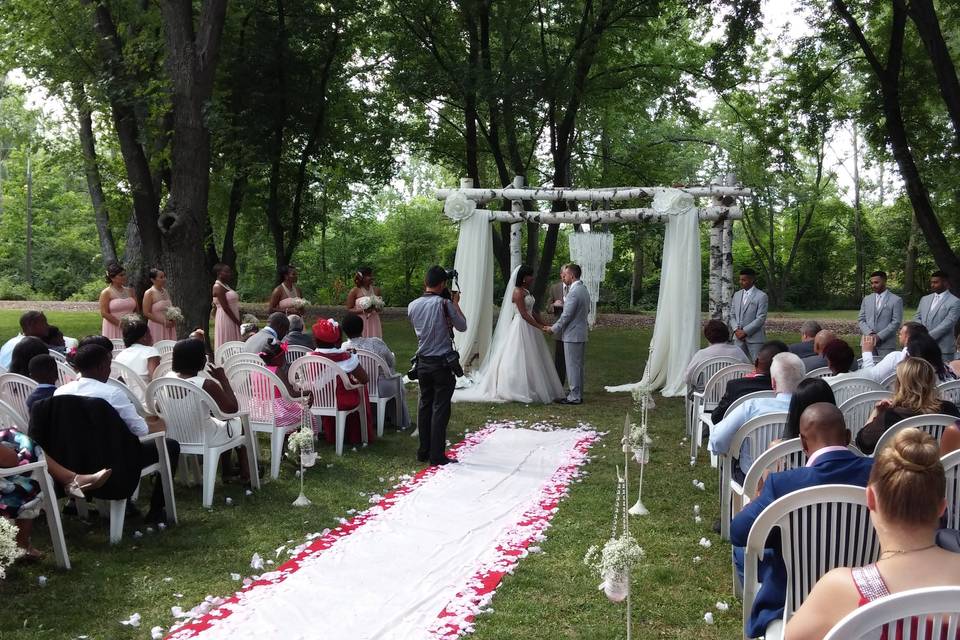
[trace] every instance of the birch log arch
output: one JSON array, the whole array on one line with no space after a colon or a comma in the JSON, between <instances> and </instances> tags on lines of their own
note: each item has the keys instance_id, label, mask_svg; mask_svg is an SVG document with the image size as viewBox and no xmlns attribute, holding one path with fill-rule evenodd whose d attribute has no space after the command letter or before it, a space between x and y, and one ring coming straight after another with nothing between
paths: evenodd
<instances>
[{"instance_id":1,"label":"birch log arch","mask_svg":"<svg viewBox=\"0 0 960 640\"><path fill-rule=\"evenodd\" d=\"M649 187L573 188L525 187L523 178L518 176L508 188L474 188L472 179L462 178L459 189L438 189L436 194L449 218L461 224L455 266L460 275L461 305L468 320L468 331L457 335L457 342L464 368L480 363L485 357L492 331L493 268L491 222L510 222L510 271L521 264L522 227L524 223L547 224L601 225L657 221L666 223L668 231L664 245L664 265L672 244L684 245L684 264L676 271L684 271L688 282L695 271L695 290L685 308L662 319L660 331L655 327L648 367L642 382L644 387L663 387L664 395L679 395L682 391L682 376L671 366L668 373L662 363L682 360L684 367L692 353L679 353L693 348L699 331L700 265L691 251L699 252L699 222L710 222L709 311L712 317L727 320L733 291L733 221L744 217L738 201L752 196L752 191L738 184L735 175L729 174L721 184L677 188ZM525 210L525 201L566 202L567 211ZM510 210L487 210L482 205L493 200L510 201ZM654 198L652 206L610 208L649 198ZM672 219L687 221L680 232L680 224L670 225ZM679 326L673 321L677 315L686 318ZM649 365L658 351L660 364ZM657 313L660 319L664 300L662 295ZM623 390L636 385L626 385L609 390ZM677 333L683 333L684 339L677 341ZM690 334L690 326L695 327L692 340Z\"/></svg>"}]
</instances>

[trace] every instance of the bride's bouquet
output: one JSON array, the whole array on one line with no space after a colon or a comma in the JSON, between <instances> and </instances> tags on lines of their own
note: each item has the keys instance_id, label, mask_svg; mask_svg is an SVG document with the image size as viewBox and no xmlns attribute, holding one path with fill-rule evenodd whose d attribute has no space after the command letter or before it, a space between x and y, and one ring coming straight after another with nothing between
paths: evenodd
<instances>
[{"instance_id":1,"label":"bride's bouquet","mask_svg":"<svg viewBox=\"0 0 960 640\"><path fill-rule=\"evenodd\" d=\"M184 321L184 316L180 308L175 306L169 306L165 312L165 316L166 320L171 321L175 323L179 323Z\"/></svg>"},{"instance_id":2,"label":"bride's bouquet","mask_svg":"<svg viewBox=\"0 0 960 640\"><path fill-rule=\"evenodd\" d=\"M375 295L364 296L357 299L356 304L362 311L375 311L380 312L385 308L385 304L382 298Z\"/></svg>"}]
</instances>

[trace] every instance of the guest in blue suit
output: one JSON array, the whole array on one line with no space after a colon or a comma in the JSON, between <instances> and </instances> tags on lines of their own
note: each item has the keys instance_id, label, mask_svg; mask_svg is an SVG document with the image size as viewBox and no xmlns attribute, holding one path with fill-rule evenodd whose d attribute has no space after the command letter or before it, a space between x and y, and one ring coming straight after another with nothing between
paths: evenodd
<instances>
[{"instance_id":1,"label":"guest in blue suit","mask_svg":"<svg viewBox=\"0 0 960 640\"><path fill-rule=\"evenodd\" d=\"M846 449L851 439L842 414L836 406L826 403L816 403L806 409L800 417L800 439L808 460L805 467L772 474L768 477L757 498L748 504L733 520L730 533L735 562L742 583L744 563L744 550L751 527L763 510L777 499L800 489L827 484L844 484L866 486L874 459L860 457ZM781 554L779 533L775 531L767 540L765 554L759 565L758 578L762 585L754 602L746 630L748 636L754 638L764 635L767 625L783 615L786 593L786 572Z\"/></svg>"}]
</instances>

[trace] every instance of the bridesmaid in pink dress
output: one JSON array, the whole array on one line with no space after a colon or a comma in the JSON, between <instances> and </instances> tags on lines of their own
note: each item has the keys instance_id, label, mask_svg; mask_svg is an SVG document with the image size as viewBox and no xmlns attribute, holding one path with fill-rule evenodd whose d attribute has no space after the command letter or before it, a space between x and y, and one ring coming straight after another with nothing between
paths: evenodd
<instances>
[{"instance_id":1,"label":"bridesmaid in pink dress","mask_svg":"<svg viewBox=\"0 0 960 640\"><path fill-rule=\"evenodd\" d=\"M109 286L101 291L99 298L99 305L102 318L102 335L111 339L117 338L122 339L122 331L120 327L120 321L124 316L138 311L137 301L133 289L126 286L126 275L122 266L115 262L108 265L106 277Z\"/></svg>"},{"instance_id":2,"label":"bridesmaid in pink dress","mask_svg":"<svg viewBox=\"0 0 960 640\"><path fill-rule=\"evenodd\" d=\"M233 278L233 270L226 264L217 264L214 268L214 274L217 279L213 287L213 303L216 309L215 322L215 348L226 342L240 340L240 323L239 296L228 284Z\"/></svg>"},{"instance_id":3,"label":"bridesmaid in pink dress","mask_svg":"<svg viewBox=\"0 0 960 640\"><path fill-rule=\"evenodd\" d=\"M278 274L281 280L280 284L273 290L268 305L268 313L281 312L289 314L294 313L302 315L304 310L302 307L293 307L293 300L296 298L303 298L302 291L297 285L298 275L296 267L292 265L283 265L278 270Z\"/></svg>"},{"instance_id":4,"label":"bridesmaid in pink dress","mask_svg":"<svg viewBox=\"0 0 960 640\"><path fill-rule=\"evenodd\" d=\"M176 322L167 319L165 313L171 305L170 297L165 287L166 283L166 277L164 271L154 268L149 271L149 275L152 285L144 295L142 308L148 322L148 327L154 343L163 340L177 340Z\"/></svg>"},{"instance_id":5,"label":"bridesmaid in pink dress","mask_svg":"<svg viewBox=\"0 0 960 640\"><path fill-rule=\"evenodd\" d=\"M375 337L382 338L382 327L378 310L365 310L357 306L357 299L364 297L381 295L380 289L374 286L374 277L372 267L361 267L354 276L355 287L350 290L345 305L348 310L362 317L364 322L362 337Z\"/></svg>"}]
</instances>

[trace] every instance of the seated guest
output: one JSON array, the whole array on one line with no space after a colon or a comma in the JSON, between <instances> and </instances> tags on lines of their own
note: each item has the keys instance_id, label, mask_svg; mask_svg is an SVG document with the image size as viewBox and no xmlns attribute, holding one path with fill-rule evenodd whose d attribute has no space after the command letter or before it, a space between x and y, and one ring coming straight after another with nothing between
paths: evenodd
<instances>
[{"instance_id":1,"label":"seated guest","mask_svg":"<svg viewBox=\"0 0 960 640\"><path fill-rule=\"evenodd\" d=\"M781 352L774 356L770 371L772 390L776 391L775 398L760 398L748 400L734 409L720 422L716 424L710 434L709 443L709 450L716 454L729 454L737 456L740 473L734 473L740 481L753 462L753 458L749 450L749 441L744 441L739 453L729 452L730 443L740 427L752 418L765 414L788 411L794 390L804 377L803 365L799 357L789 352Z\"/></svg>"},{"instance_id":2,"label":"seated guest","mask_svg":"<svg viewBox=\"0 0 960 640\"><path fill-rule=\"evenodd\" d=\"M940 519L946 508L945 490L946 482L937 444L931 436L917 429L909 429L897 434L891 446L877 453L866 490L866 501L882 552L877 562L863 567L833 569L820 579L787 624L784 637L789 640L811 640L823 638L835 624L855 609L884 596L918 588L960 585L960 555L940 548L935 542ZM903 632L903 636L919 637L918 623L915 618ZM926 621L926 637L947 637L937 630L931 635L931 622Z\"/></svg>"},{"instance_id":3,"label":"seated guest","mask_svg":"<svg viewBox=\"0 0 960 640\"><path fill-rule=\"evenodd\" d=\"M813 342L813 348L814 354L803 358L803 362L806 373L816 369L828 366L825 358L823 355L823 351L830 342L837 339L837 335L833 331L827 330L822 330L817 333Z\"/></svg>"},{"instance_id":4,"label":"seated guest","mask_svg":"<svg viewBox=\"0 0 960 640\"><path fill-rule=\"evenodd\" d=\"M384 360L388 367L391 375L396 374L395 365L395 356L383 340L379 337L363 337L363 320L360 316L349 313L343 317L342 330L348 340L342 344L345 349L360 349L377 354ZM390 404L391 411L389 416L393 424L399 428L407 428L410 424L408 412L406 407L402 377L396 377L390 378L380 377L378 381L378 392L379 396L399 398ZM742 350L737 349L742 354Z\"/></svg>"},{"instance_id":5,"label":"seated guest","mask_svg":"<svg viewBox=\"0 0 960 640\"><path fill-rule=\"evenodd\" d=\"M41 509L40 484L29 474L0 477L0 515L15 521L17 526L16 543L24 552L26 559L38 560L44 555L31 545L32 524ZM46 452L45 456L48 472L55 482L62 486L66 495L80 499L84 498L84 490L95 490L104 484L111 476L111 469L103 469L94 474L79 474L62 466ZM0 468L12 468L36 462L39 458L36 445L30 437L14 428L0 429ZM42 357L54 359L47 355Z\"/></svg>"},{"instance_id":6,"label":"seated guest","mask_svg":"<svg viewBox=\"0 0 960 640\"><path fill-rule=\"evenodd\" d=\"M173 348L172 369L166 377L184 380L205 391L214 401L220 410L228 414L237 412L240 405L230 384L229 379L223 368L214 366L208 366L206 348L204 341L189 338L177 342ZM212 434L208 436L208 446L218 446L226 443L243 428L238 418L233 418L228 422L209 416L209 423L212 427ZM226 482L231 473L230 454L229 450L222 454L220 459L222 479ZM240 447L240 476L243 481L249 481L249 469L246 462L245 447ZM200 375L205 369L211 377L205 377Z\"/></svg>"},{"instance_id":7,"label":"seated guest","mask_svg":"<svg viewBox=\"0 0 960 640\"><path fill-rule=\"evenodd\" d=\"M876 341L874 336L864 336L861 342L863 362L860 375L871 379L877 382L881 382L896 371L897 366L907 355L907 344L912 337L919 335L928 335L927 327L917 322L906 322L901 327L898 333L898 342L902 349L893 351L889 353L877 362L873 354L873 350Z\"/></svg>"},{"instance_id":8,"label":"seated guest","mask_svg":"<svg viewBox=\"0 0 960 640\"><path fill-rule=\"evenodd\" d=\"M334 320L321 318L313 325L312 330L317 346L314 355L320 356L334 362L347 373L353 384L366 384L369 380L368 375L361 365L357 356L341 347L342 334L339 324ZM372 442L375 431L364 389L347 389L338 378L336 390L337 405L342 409L351 409L364 403L367 413L368 441ZM362 441L358 414L351 414L348 418L345 437L346 442L353 444ZM335 422L333 416L322 416L322 424L326 441L335 444Z\"/></svg>"},{"instance_id":9,"label":"seated guest","mask_svg":"<svg viewBox=\"0 0 960 640\"><path fill-rule=\"evenodd\" d=\"M25 400L28 411L32 410L33 404L38 401L51 397L55 392L58 379L58 368L55 358L48 354L38 354L31 359L28 366L29 377L39 384Z\"/></svg>"},{"instance_id":10,"label":"seated guest","mask_svg":"<svg viewBox=\"0 0 960 640\"><path fill-rule=\"evenodd\" d=\"M778 499L800 489L827 484L846 484L866 486L873 460L855 454L846 448L850 439L842 414L836 406L824 403L818 403L806 408L800 419L800 439L808 460L804 467L773 473L768 477L758 497L750 502L732 521L730 535L736 567L742 582L744 566L744 550L751 527L764 509ZM763 636L768 625L775 620L782 618L786 597L786 571L781 554L779 531L775 529L766 541L766 548L758 569L759 589L745 629L746 635L752 638Z\"/></svg>"},{"instance_id":11,"label":"seated guest","mask_svg":"<svg viewBox=\"0 0 960 640\"><path fill-rule=\"evenodd\" d=\"M814 320L806 320L801 325L801 342L789 345L789 350L800 357L801 359L815 355L814 346L815 337L822 329L820 324Z\"/></svg>"},{"instance_id":12,"label":"seated guest","mask_svg":"<svg viewBox=\"0 0 960 640\"><path fill-rule=\"evenodd\" d=\"M851 371L851 367L855 361L855 355L853 350L844 340L836 339L827 344L823 351L823 355L833 375L823 378L830 386L844 379L852 377L860 377L858 372Z\"/></svg>"},{"instance_id":13,"label":"seated guest","mask_svg":"<svg viewBox=\"0 0 960 640\"><path fill-rule=\"evenodd\" d=\"M130 320L125 319L121 323L125 348L116 355L116 361L129 367L141 378L144 383L149 383L152 378L156 368L160 362L160 353L153 345L152 335L147 322L142 319Z\"/></svg>"},{"instance_id":14,"label":"seated guest","mask_svg":"<svg viewBox=\"0 0 960 640\"><path fill-rule=\"evenodd\" d=\"M942 357L938 343L931 336L923 334L910 338L907 344L907 352L909 356L916 357L926 360L934 368L938 382L943 382L956 379L956 377L952 370L946 365Z\"/></svg>"},{"instance_id":15,"label":"seated guest","mask_svg":"<svg viewBox=\"0 0 960 640\"><path fill-rule=\"evenodd\" d=\"M42 311L28 311L20 316L19 323L22 331L16 336L5 342L0 350L0 367L9 370L11 365L11 361L14 347L25 337L35 337L41 340L45 339L49 332L49 326L46 318Z\"/></svg>"},{"instance_id":16,"label":"seated guest","mask_svg":"<svg viewBox=\"0 0 960 640\"><path fill-rule=\"evenodd\" d=\"M240 341L245 342L258 333L258 326L254 323L245 323L240 325ZM192 333L190 337L195 337Z\"/></svg>"},{"instance_id":17,"label":"seated guest","mask_svg":"<svg viewBox=\"0 0 960 640\"><path fill-rule=\"evenodd\" d=\"M25 376L29 376L29 363L32 358L38 355L49 355L49 348L44 341L36 337L24 336L18 343L13 350L8 372Z\"/></svg>"},{"instance_id":18,"label":"seated guest","mask_svg":"<svg viewBox=\"0 0 960 640\"><path fill-rule=\"evenodd\" d=\"M897 380L896 391L892 399L877 402L865 425L857 434L856 445L863 452L868 455L873 453L878 440L887 429L903 419L926 414L945 414L960 417L960 412L953 402L939 399L936 387L937 383L933 368L926 360L909 356L896 367Z\"/></svg>"},{"instance_id":19,"label":"seated guest","mask_svg":"<svg viewBox=\"0 0 960 640\"><path fill-rule=\"evenodd\" d=\"M956 450L960 449L960 419L953 424L947 427L941 436L940 445L941 457Z\"/></svg>"},{"instance_id":20,"label":"seated guest","mask_svg":"<svg viewBox=\"0 0 960 640\"><path fill-rule=\"evenodd\" d=\"M267 325L256 334L244 342L243 351L247 353L252 353L257 354L263 351L266 346L269 342L281 342L289 329L289 321L287 315L282 312L273 312L268 318Z\"/></svg>"},{"instance_id":21,"label":"seated guest","mask_svg":"<svg viewBox=\"0 0 960 640\"><path fill-rule=\"evenodd\" d=\"M67 339L62 332L57 326L49 325L48 333L44 340L50 350L55 351L61 354L66 355L68 348ZM70 339L74 342L74 346L76 346L76 340Z\"/></svg>"},{"instance_id":22,"label":"seated guest","mask_svg":"<svg viewBox=\"0 0 960 640\"><path fill-rule=\"evenodd\" d=\"M99 346L106 350L110 353L112 359L114 345L111 339L99 334L85 336L79 341L78 346L95 345Z\"/></svg>"},{"instance_id":23,"label":"seated guest","mask_svg":"<svg viewBox=\"0 0 960 640\"><path fill-rule=\"evenodd\" d=\"M782 341L769 341L762 346L754 363L754 372L742 378L732 380L727 383L725 392L717 406L711 413L712 423L717 424L724 418L726 411L732 402L749 393L760 391L771 391L770 367L774 357L778 354L789 351Z\"/></svg>"},{"instance_id":24,"label":"seated guest","mask_svg":"<svg viewBox=\"0 0 960 640\"><path fill-rule=\"evenodd\" d=\"M154 432L164 431L165 425L159 417L151 416L145 420L140 416L124 391L107 383L110 375L111 353L93 339L79 347L74 359L74 365L81 375L78 379L63 385L56 390L54 396L71 395L103 399L115 409L130 432L138 438ZM156 480L152 494L150 510L146 517L146 522L158 522L166 520L162 483ZM153 442L142 445L141 465L145 467L157 462L159 455ZM167 437L165 441L167 447L172 473L176 473L180 450L179 443Z\"/></svg>"},{"instance_id":25,"label":"seated guest","mask_svg":"<svg viewBox=\"0 0 960 640\"><path fill-rule=\"evenodd\" d=\"M788 416L782 436L783 441L800 437L800 418L807 407L819 403L824 403L836 406L835 396L829 384L820 378L805 378L798 385L792 396L788 410Z\"/></svg>"},{"instance_id":26,"label":"seated guest","mask_svg":"<svg viewBox=\"0 0 960 640\"><path fill-rule=\"evenodd\" d=\"M289 366L286 361L285 356L286 351L282 344L277 342L270 342L265 347L264 351L259 354L268 370L276 374L283 384L288 394L294 398L306 397L308 401L312 398L310 392L302 393L293 388L288 378L288 372ZM307 406L302 402L290 401L282 397L279 390L275 390L274 403L274 417L276 426L290 426L300 424L302 420L302 416Z\"/></svg>"},{"instance_id":27,"label":"seated guest","mask_svg":"<svg viewBox=\"0 0 960 640\"><path fill-rule=\"evenodd\" d=\"M302 346L313 350L316 346L312 335L304 331L304 322L302 316L295 314L288 315L289 325L289 330L283 339L283 342L290 345Z\"/></svg>"},{"instance_id":28,"label":"seated guest","mask_svg":"<svg viewBox=\"0 0 960 640\"><path fill-rule=\"evenodd\" d=\"M706 380L694 380L692 376L695 369L704 362L717 357L730 357L749 365L749 358L741 348L729 342L730 338L729 330L726 324L722 320L711 319L704 326L703 333L708 343L707 347L696 352L688 365L685 375L685 380L689 393L702 390Z\"/></svg>"}]
</instances>

